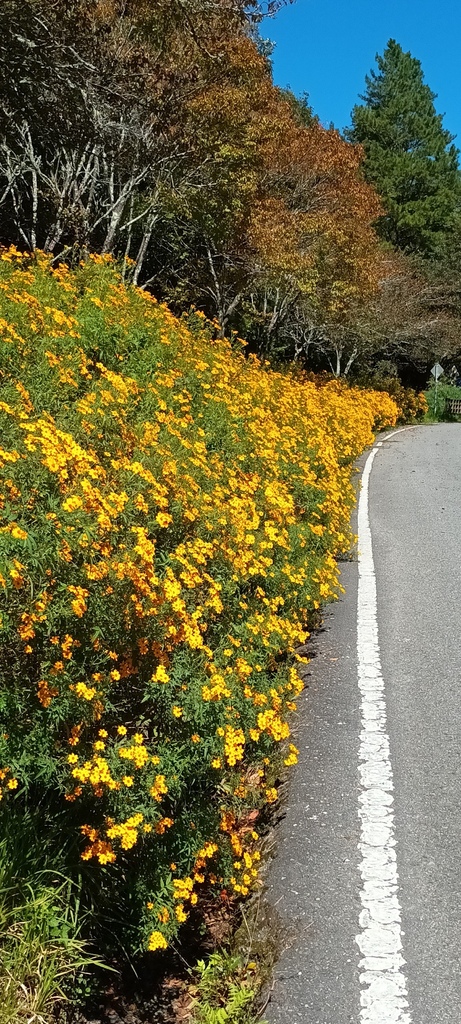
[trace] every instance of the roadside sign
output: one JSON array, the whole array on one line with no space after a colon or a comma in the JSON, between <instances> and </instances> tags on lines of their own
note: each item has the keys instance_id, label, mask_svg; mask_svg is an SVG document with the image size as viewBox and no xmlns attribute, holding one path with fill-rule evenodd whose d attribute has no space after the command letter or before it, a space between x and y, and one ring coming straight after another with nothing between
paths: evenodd
<instances>
[{"instance_id":1,"label":"roadside sign","mask_svg":"<svg viewBox=\"0 0 461 1024\"><path fill-rule=\"evenodd\" d=\"M431 369L431 373L434 377L436 381L437 381L444 372L444 370L440 363L437 362Z\"/></svg>"}]
</instances>

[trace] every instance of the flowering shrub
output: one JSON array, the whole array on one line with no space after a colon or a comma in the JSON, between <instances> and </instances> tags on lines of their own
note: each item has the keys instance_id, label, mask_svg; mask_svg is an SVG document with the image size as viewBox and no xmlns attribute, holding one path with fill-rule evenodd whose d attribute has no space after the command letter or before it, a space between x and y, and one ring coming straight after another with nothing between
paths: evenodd
<instances>
[{"instance_id":1,"label":"flowering shrub","mask_svg":"<svg viewBox=\"0 0 461 1024\"><path fill-rule=\"evenodd\" d=\"M74 271L52 265L42 253L24 257L11 248L0 257L0 426L0 612L1 616L0 771L3 814L11 801L40 803L43 812L62 804L67 830L77 838L79 862L137 928L136 941L152 950L165 948L203 893L247 894L258 874L257 811L277 796L273 784L282 760L289 766L297 760L287 720L301 688L294 651L305 638L310 614L338 593L337 556L350 546L351 462L372 440L374 427L395 423L398 408L386 394L346 388L336 381L322 387L268 370L223 340L213 340L213 328L198 312L181 322L145 292L124 286L110 258L93 257Z\"/></svg>"},{"instance_id":2,"label":"flowering shrub","mask_svg":"<svg viewBox=\"0 0 461 1024\"><path fill-rule=\"evenodd\" d=\"M422 420L428 409L428 403L425 396L422 392L416 392L412 387L405 388L396 377L390 377L381 382L380 387L390 395L398 406L398 423L413 423Z\"/></svg>"}]
</instances>

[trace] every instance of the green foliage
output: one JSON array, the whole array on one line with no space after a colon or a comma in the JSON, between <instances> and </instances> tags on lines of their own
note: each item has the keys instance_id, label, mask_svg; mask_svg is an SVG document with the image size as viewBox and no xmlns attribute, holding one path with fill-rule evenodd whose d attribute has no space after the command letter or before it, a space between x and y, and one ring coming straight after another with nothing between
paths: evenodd
<instances>
[{"instance_id":1,"label":"green foliage","mask_svg":"<svg viewBox=\"0 0 461 1024\"><path fill-rule=\"evenodd\" d=\"M436 383L432 378L425 393L428 407L428 418L437 421L449 421L456 420L458 417L451 413L449 409L449 400L461 400L461 389L448 381L446 377L442 376Z\"/></svg>"},{"instance_id":2,"label":"green foliage","mask_svg":"<svg viewBox=\"0 0 461 1024\"><path fill-rule=\"evenodd\" d=\"M197 1001L192 1018L193 1024L252 1024L261 1018L255 1016L254 1007L255 992L251 985L251 971L247 970L240 956L217 952L211 955L206 963L202 960L197 963L198 982L189 990L194 994Z\"/></svg>"},{"instance_id":3,"label":"green foliage","mask_svg":"<svg viewBox=\"0 0 461 1024\"><path fill-rule=\"evenodd\" d=\"M378 222L378 230L382 237L401 249L430 256L436 252L452 229L460 201L460 182L457 150L453 144L453 137L442 125L443 116L436 113L434 105L435 95L424 81L420 62L404 51L398 43L390 39L383 56L377 55L378 72L372 71L366 79L366 91L363 104L355 106L352 113L352 128L347 135L351 140L361 144L365 151L364 169L367 180L375 186L383 201L385 212Z\"/></svg>"}]
</instances>

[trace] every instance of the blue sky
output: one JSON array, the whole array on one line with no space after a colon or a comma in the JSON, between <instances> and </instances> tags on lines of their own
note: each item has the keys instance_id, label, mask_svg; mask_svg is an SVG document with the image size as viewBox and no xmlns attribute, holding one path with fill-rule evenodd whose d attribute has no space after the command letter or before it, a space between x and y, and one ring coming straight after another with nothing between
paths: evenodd
<instances>
[{"instance_id":1,"label":"blue sky","mask_svg":"<svg viewBox=\"0 0 461 1024\"><path fill-rule=\"evenodd\" d=\"M457 0L297 0L263 24L262 34L277 43L273 58L274 80L280 86L289 85L296 94L308 93L313 107L325 126L332 122L341 130L350 123L350 111L364 89L365 74L375 65L375 53L382 53L389 38L394 38L421 61L426 83L439 95L435 103L437 111L445 114L444 127L457 136L456 143L461 150L461 6Z\"/></svg>"}]
</instances>

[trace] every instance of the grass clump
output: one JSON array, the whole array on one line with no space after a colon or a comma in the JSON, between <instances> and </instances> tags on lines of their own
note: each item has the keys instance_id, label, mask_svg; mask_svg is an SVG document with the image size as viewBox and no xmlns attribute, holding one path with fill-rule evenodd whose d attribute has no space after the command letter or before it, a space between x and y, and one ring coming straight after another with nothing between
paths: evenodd
<instances>
[{"instance_id":1,"label":"grass clump","mask_svg":"<svg viewBox=\"0 0 461 1024\"><path fill-rule=\"evenodd\" d=\"M46 1024L56 1020L55 1012L66 1000L66 982L75 980L81 972L94 966L95 960L88 954L86 943L78 937L78 925L74 915L69 881L51 884L43 877L11 890L0 889L0 1024L23 1024L30 1021Z\"/></svg>"},{"instance_id":2,"label":"grass clump","mask_svg":"<svg viewBox=\"0 0 461 1024\"><path fill-rule=\"evenodd\" d=\"M97 967L103 967L91 951L88 943L83 937L85 917L81 903L81 879L66 878L60 869L66 861L66 849L56 843L58 837L56 828L51 842L39 812L16 814L17 807L10 805L8 816L5 816L0 844L0 1024L54 1024L56 1015L76 988L83 992L90 972Z\"/></svg>"}]
</instances>

